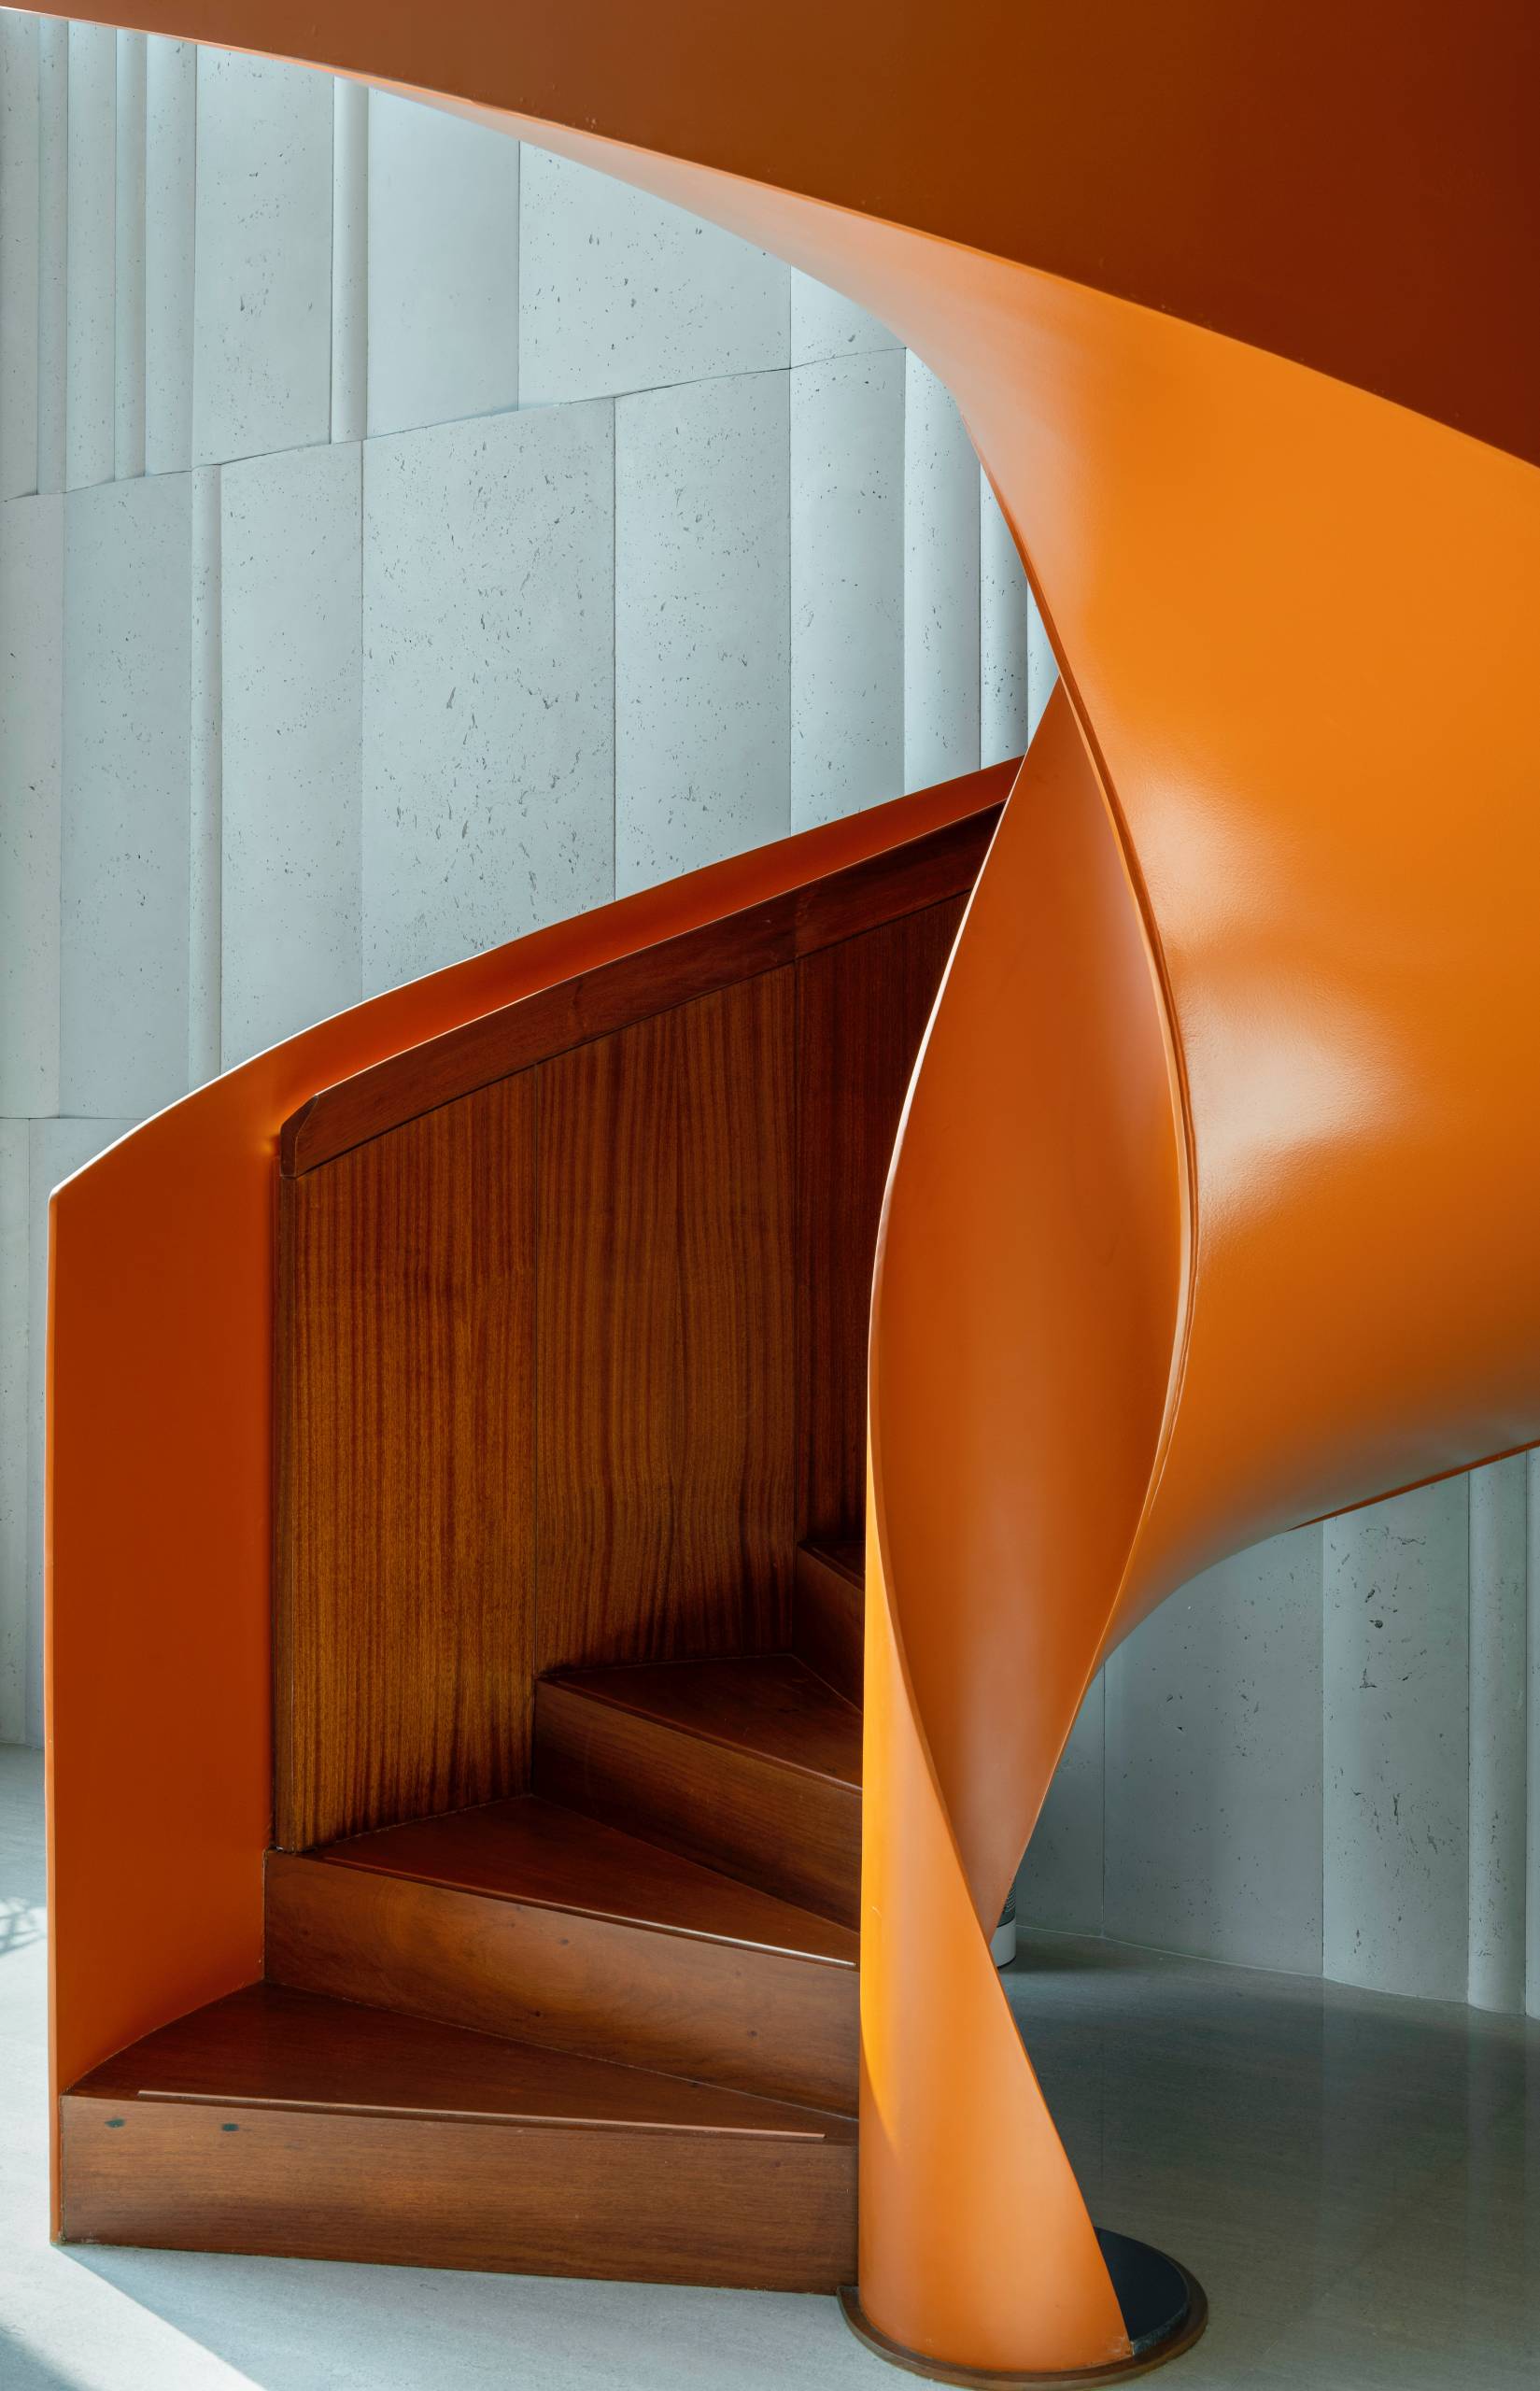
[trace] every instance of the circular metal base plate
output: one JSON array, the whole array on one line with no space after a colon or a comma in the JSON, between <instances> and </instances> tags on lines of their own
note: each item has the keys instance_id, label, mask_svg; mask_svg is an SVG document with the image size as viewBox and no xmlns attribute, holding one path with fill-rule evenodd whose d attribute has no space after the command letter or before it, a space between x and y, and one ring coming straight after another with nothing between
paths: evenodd
<instances>
[{"instance_id":1,"label":"circular metal base plate","mask_svg":"<svg viewBox=\"0 0 1540 2391\"><path fill-rule=\"evenodd\" d=\"M964 2391L1046 2391L1046 2387L1112 2385L1134 2380L1186 2351L1200 2338L1208 2320L1208 2302L1202 2288L1180 2263L1144 2243L1098 2228L1098 2238L1132 2345L1129 2356L1108 2366L1082 2370L1026 2373L953 2367L906 2348L879 2332L865 2317L855 2286L846 2286L839 2294L842 2314L855 2336L883 2359L926 2380L966 2387Z\"/></svg>"}]
</instances>

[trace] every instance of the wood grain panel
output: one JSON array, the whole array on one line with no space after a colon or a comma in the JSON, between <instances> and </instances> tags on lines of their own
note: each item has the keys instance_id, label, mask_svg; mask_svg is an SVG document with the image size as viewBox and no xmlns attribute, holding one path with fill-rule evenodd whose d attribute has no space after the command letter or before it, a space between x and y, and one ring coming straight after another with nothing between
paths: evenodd
<instances>
[{"instance_id":1,"label":"wood grain panel","mask_svg":"<svg viewBox=\"0 0 1540 2391\"><path fill-rule=\"evenodd\" d=\"M69 2094L62 2101L63 2237L66 2242L830 2294L855 2275L855 2140L767 2141L729 2135L668 2136L647 2131L141 2101L125 2105Z\"/></svg>"},{"instance_id":2,"label":"wood grain panel","mask_svg":"<svg viewBox=\"0 0 1540 2391\"><path fill-rule=\"evenodd\" d=\"M858 1540L864 1529L867 1350L871 1280L881 1205L902 1106L923 1033L967 900L958 897L802 958L798 965L797 1092L798 1111L798 1541Z\"/></svg>"},{"instance_id":3,"label":"wood grain panel","mask_svg":"<svg viewBox=\"0 0 1540 2391\"><path fill-rule=\"evenodd\" d=\"M774 1648L787 1638L794 1497L794 984L790 969L772 972L563 1055L542 1068L539 1217L539 1585L535 1668Z\"/></svg>"},{"instance_id":4,"label":"wood grain panel","mask_svg":"<svg viewBox=\"0 0 1540 2391\"><path fill-rule=\"evenodd\" d=\"M526 1778L532 1577L535 1083L513 1079L415 1122L281 1189L276 1621L276 1840L288 1848L520 1790Z\"/></svg>"},{"instance_id":5,"label":"wood grain panel","mask_svg":"<svg viewBox=\"0 0 1540 2391\"><path fill-rule=\"evenodd\" d=\"M701 997L972 887L1017 766L1012 762L967 777L979 810L849 866L550 983L320 1092L284 1125L280 1161L285 1174L304 1173L411 1118L569 1050ZM656 900L656 891L616 908L617 913ZM739 872L737 861L715 871Z\"/></svg>"}]
</instances>

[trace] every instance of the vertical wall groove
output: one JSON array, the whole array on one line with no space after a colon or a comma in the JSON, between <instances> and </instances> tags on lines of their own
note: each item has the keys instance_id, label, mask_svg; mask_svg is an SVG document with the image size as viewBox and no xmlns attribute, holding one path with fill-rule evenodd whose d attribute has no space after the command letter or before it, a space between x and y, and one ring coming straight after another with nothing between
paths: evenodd
<instances>
[{"instance_id":1,"label":"vertical wall groove","mask_svg":"<svg viewBox=\"0 0 1540 2391\"><path fill-rule=\"evenodd\" d=\"M341 79L334 85L332 215L332 281L331 436L333 442L361 442L367 428L368 262L367 258L369 92L366 87Z\"/></svg>"},{"instance_id":2,"label":"vertical wall groove","mask_svg":"<svg viewBox=\"0 0 1540 2391\"><path fill-rule=\"evenodd\" d=\"M1528 1463L1522 1455L1476 1471L1470 1478L1470 1882L1468 1998L1473 2006L1506 2012L1523 2009L1525 1989L1525 1920Z\"/></svg>"},{"instance_id":3,"label":"vertical wall groove","mask_svg":"<svg viewBox=\"0 0 1540 2391\"><path fill-rule=\"evenodd\" d=\"M0 502L37 489L37 348L40 207L39 184L39 25L35 19L8 12L0 13Z\"/></svg>"},{"instance_id":4,"label":"vertical wall groove","mask_svg":"<svg viewBox=\"0 0 1540 2391\"><path fill-rule=\"evenodd\" d=\"M65 265L65 487L74 488L112 480L115 462L117 296L116 191L116 74L118 35L112 27L73 22L68 27L68 114Z\"/></svg>"},{"instance_id":5,"label":"vertical wall groove","mask_svg":"<svg viewBox=\"0 0 1540 2391\"><path fill-rule=\"evenodd\" d=\"M1527 1686L1526 1816L1526 2010L1531 2016L1540 2020L1540 1451L1526 1456L1528 1507L1528 1575L1526 1680Z\"/></svg>"},{"instance_id":6,"label":"vertical wall groove","mask_svg":"<svg viewBox=\"0 0 1540 2391\"><path fill-rule=\"evenodd\" d=\"M200 467L191 474L191 770L189 912L189 1082L195 1086L218 1074L221 1067L222 816L221 558L221 476L219 467Z\"/></svg>"},{"instance_id":7,"label":"vertical wall groove","mask_svg":"<svg viewBox=\"0 0 1540 2391\"><path fill-rule=\"evenodd\" d=\"M116 53L115 329L115 397L114 471L117 479L136 477L145 472L146 234L147 37L143 34L119 30Z\"/></svg>"},{"instance_id":8,"label":"vertical wall groove","mask_svg":"<svg viewBox=\"0 0 1540 2391\"><path fill-rule=\"evenodd\" d=\"M43 20L38 24L38 276L36 402L36 488L49 494L64 489L65 470L66 277L69 95L68 91L69 25L61 20Z\"/></svg>"},{"instance_id":9,"label":"vertical wall groove","mask_svg":"<svg viewBox=\"0 0 1540 2391\"><path fill-rule=\"evenodd\" d=\"M145 108L143 408L144 471L154 474L186 471L191 463L194 351L193 324L196 123L196 52L194 45L152 35L147 47Z\"/></svg>"}]
</instances>

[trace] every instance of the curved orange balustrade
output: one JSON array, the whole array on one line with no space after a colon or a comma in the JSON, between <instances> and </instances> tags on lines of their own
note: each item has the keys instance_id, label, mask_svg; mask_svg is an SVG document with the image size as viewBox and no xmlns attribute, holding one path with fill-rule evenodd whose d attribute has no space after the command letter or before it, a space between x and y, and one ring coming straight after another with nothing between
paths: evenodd
<instances>
[{"instance_id":1,"label":"curved orange balustrade","mask_svg":"<svg viewBox=\"0 0 1540 2391\"><path fill-rule=\"evenodd\" d=\"M375 1062L580 972L742 910L950 821L1005 793L998 770L802 834L546 929L370 1001L292 1039L204 1087L128 1136L56 1191L50 1206L47 1658L53 2078L63 2087L137 2036L261 1973L261 1859L271 1838L271 1442L274 1227L279 1128L310 1096Z\"/></svg>"},{"instance_id":2,"label":"curved orange balustrade","mask_svg":"<svg viewBox=\"0 0 1540 2391\"><path fill-rule=\"evenodd\" d=\"M1518 7L1293 10L1261 33L1212 0L1161 9L797 6L761 18L685 0L639 12L365 9L355 0L139 0L138 23L332 65L423 92L660 192L822 275L895 326L954 390L1027 560L1065 677L968 914L924 1054L891 1182L874 1314L862 2168L862 2309L877 2333L940 2366L1049 2370L1118 2363L1128 2341L1095 2238L987 1961L984 1936L1094 1667L1141 1614L1200 1565L1269 1531L1540 1438L1540 1292L1529 1262L1540 1175L1540 945L1532 925L1540 848L1532 632L1540 596L1538 321L1520 298L1532 271L1537 179L1519 123L1535 26ZM61 1647L98 1623L114 1560L138 1600L107 1641L141 1682L140 1643L259 1669L260 1503L231 1496L228 1443L266 1434L243 1386L261 1364L258 1240L264 1122L304 1092L301 1040L281 1102L239 1073L118 1151L162 1155L186 1188L168 1236L135 1210L115 1251L162 1254L168 1314L155 1352L183 1354L201 1405L131 1353L148 1308L114 1287L110 1155L59 1202L54 1586L60 1836L84 1834L112 1774L85 1768ZM223 1984L256 1907L218 1856L255 1824L213 1718L204 1720L218 1966L183 1942L185 2001ZM174 1538L148 1455L157 1420L197 1531L162 1602L149 1563ZM237 1224L247 1276L227 1342L185 1290L217 1283L225 1223ZM59 1920L70 1972L111 1938L66 1908ZM124 2033L144 2025L170 1978L120 2012ZM241 1591L218 1630L220 1567ZM412 990L389 1018L414 1036ZM157 1800L187 1781L166 1757Z\"/></svg>"}]
</instances>

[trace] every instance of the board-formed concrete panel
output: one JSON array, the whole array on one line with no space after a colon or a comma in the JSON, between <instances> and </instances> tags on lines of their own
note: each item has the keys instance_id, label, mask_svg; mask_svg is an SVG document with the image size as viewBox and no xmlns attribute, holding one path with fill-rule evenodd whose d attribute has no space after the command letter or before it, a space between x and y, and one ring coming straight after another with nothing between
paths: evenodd
<instances>
[{"instance_id":1,"label":"board-formed concrete panel","mask_svg":"<svg viewBox=\"0 0 1540 2391\"><path fill-rule=\"evenodd\" d=\"M332 92L328 78L298 67L202 49L198 51L193 452L197 463L218 462L326 440L330 437Z\"/></svg>"},{"instance_id":2,"label":"board-formed concrete panel","mask_svg":"<svg viewBox=\"0 0 1540 2391\"><path fill-rule=\"evenodd\" d=\"M1521 1453L1476 1471L1468 1478L1470 1511L1470 1889L1467 1997L1473 2006L1512 2013L1523 2012L1525 1994L1525 1942L1528 1462Z\"/></svg>"},{"instance_id":3,"label":"board-formed concrete panel","mask_svg":"<svg viewBox=\"0 0 1540 2391\"><path fill-rule=\"evenodd\" d=\"M39 285L39 25L36 18L7 9L0 13L0 502L37 489L37 401Z\"/></svg>"},{"instance_id":4,"label":"board-formed concrete panel","mask_svg":"<svg viewBox=\"0 0 1540 2391\"><path fill-rule=\"evenodd\" d=\"M1324 1973L1335 1980L1432 1999L1462 2001L1466 1997L1469 1872L1469 1480L1460 1476L1328 1521L1324 1531Z\"/></svg>"},{"instance_id":5,"label":"board-formed concrete panel","mask_svg":"<svg viewBox=\"0 0 1540 2391\"><path fill-rule=\"evenodd\" d=\"M71 492L64 501L64 571L60 1095L63 1111L89 1117L141 1116L174 1100L187 1085L190 683L190 482L182 475L154 477Z\"/></svg>"},{"instance_id":6,"label":"board-formed concrete panel","mask_svg":"<svg viewBox=\"0 0 1540 2391\"><path fill-rule=\"evenodd\" d=\"M784 835L789 828L788 686L787 376L742 375L628 398L616 403L615 650L616 702L616 888L621 894Z\"/></svg>"},{"instance_id":7,"label":"board-formed concrete panel","mask_svg":"<svg viewBox=\"0 0 1540 2391\"><path fill-rule=\"evenodd\" d=\"M112 27L74 22L68 28L67 180L65 298L65 487L72 488L112 480L115 466L116 298L116 103L118 34Z\"/></svg>"},{"instance_id":8,"label":"board-formed concrete panel","mask_svg":"<svg viewBox=\"0 0 1540 2391\"><path fill-rule=\"evenodd\" d=\"M1117 1938L1258 1966L1317 1974L1321 1951L1321 1536L1307 1526L1222 1562L1169 1599L1111 1656L1107 1666L1107 1931Z\"/></svg>"},{"instance_id":9,"label":"board-formed concrete panel","mask_svg":"<svg viewBox=\"0 0 1540 2391\"><path fill-rule=\"evenodd\" d=\"M790 268L717 228L608 177L525 145L521 168L519 302L519 403L539 405L782 367L789 362Z\"/></svg>"},{"instance_id":10,"label":"board-formed concrete panel","mask_svg":"<svg viewBox=\"0 0 1540 2391\"><path fill-rule=\"evenodd\" d=\"M980 478L977 457L949 390L916 356L906 355L904 503L904 645L905 787L913 791L978 768L980 760L981 578Z\"/></svg>"},{"instance_id":11,"label":"board-formed concrete panel","mask_svg":"<svg viewBox=\"0 0 1540 2391\"><path fill-rule=\"evenodd\" d=\"M990 486L981 474L980 519L981 763L988 765L1023 753L1028 743L1032 722L1029 689L1029 649L1033 607L1029 586L1013 540Z\"/></svg>"},{"instance_id":12,"label":"board-formed concrete panel","mask_svg":"<svg viewBox=\"0 0 1540 2391\"><path fill-rule=\"evenodd\" d=\"M1105 1679L1099 1672L1089 1689L1061 1758L1015 1885L1020 1925L1088 1935L1101 1935L1104 1926Z\"/></svg>"},{"instance_id":13,"label":"board-formed concrete panel","mask_svg":"<svg viewBox=\"0 0 1540 2391\"><path fill-rule=\"evenodd\" d=\"M63 500L56 496L12 500L0 508L0 1117L52 1112L59 1101L61 749L64 652Z\"/></svg>"},{"instance_id":14,"label":"board-formed concrete panel","mask_svg":"<svg viewBox=\"0 0 1540 2391\"><path fill-rule=\"evenodd\" d=\"M901 794L904 781L904 352L889 351L794 369L790 378L791 640L791 827L800 828Z\"/></svg>"},{"instance_id":15,"label":"board-formed concrete panel","mask_svg":"<svg viewBox=\"0 0 1540 2391\"><path fill-rule=\"evenodd\" d=\"M223 1068L228 1068L360 997L360 633L361 497L360 447L355 444L307 449L227 467L221 472L220 587L222 873L220 1006Z\"/></svg>"},{"instance_id":16,"label":"board-formed concrete panel","mask_svg":"<svg viewBox=\"0 0 1540 2391\"><path fill-rule=\"evenodd\" d=\"M506 135L386 92L368 95L368 430L386 432L506 409L518 402L519 145Z\"/></svg>"},{"instance_id":17,"label":"board-formed concrete panel","mask_svg":"<svg viewBox=\"0 0 1540 2391\"><path fill-rule=\"evenodd\" d=\"M194 251L196 166L197 53L193 44L152 35L148 44L146 92L144 295L145 471L151 473L185 471L191 464L194 365Z\"/></svg>"},{"instance_id":18,"label":"board-formed concrete panel","mask_svg":"<svg viewBox=\"0 0 1540 2391\"><path fill-rule=\"evenodd\" d=\"M614 884L614 408L603 403L512 415L373 440L364 447L363 898L364 989L369 994L605 899Z\"/></svg>"},{"instance_id":19,"label":"board-formed concrete panel","mask_svg":"<svg viewBox=\"0 0 1540 2391\"><path fill-rule=\"evenodd\" d=\"M897 336L862 307L811 276L793 270L790 290L790 363L800 365L902 347Z\"/></svg>"}]
</instances>

